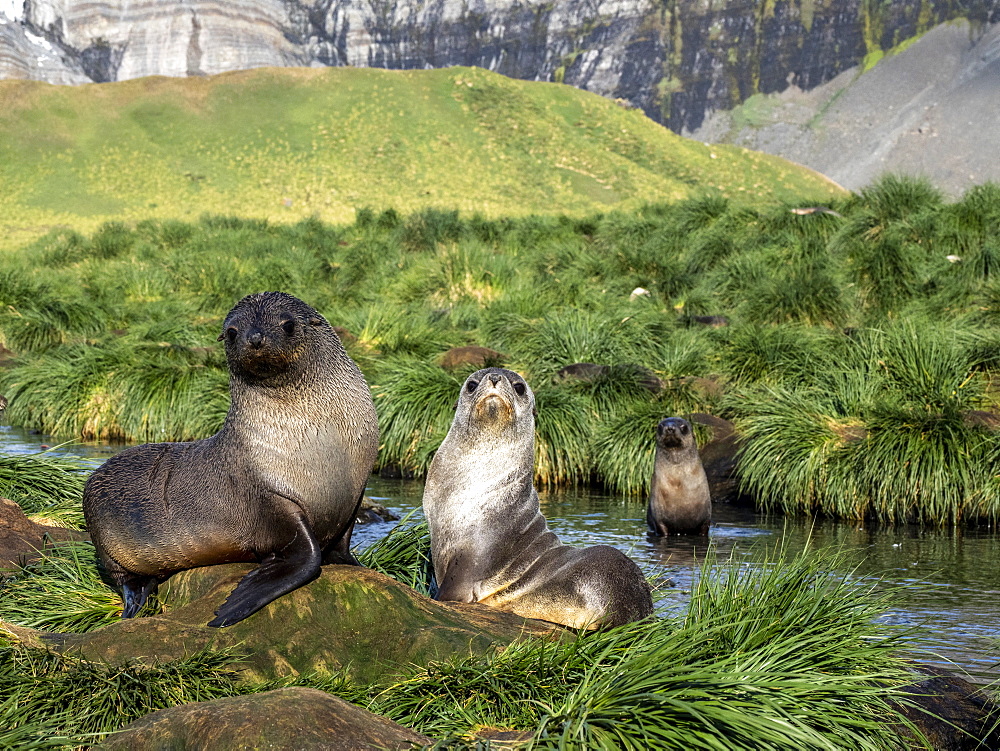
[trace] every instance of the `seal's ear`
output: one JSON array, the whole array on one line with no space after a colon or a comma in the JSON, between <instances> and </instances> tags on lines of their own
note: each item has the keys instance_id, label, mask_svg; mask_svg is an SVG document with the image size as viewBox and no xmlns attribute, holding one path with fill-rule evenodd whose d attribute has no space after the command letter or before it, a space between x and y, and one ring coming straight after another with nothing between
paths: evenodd
<instances>
[{"instance_id":1,"label":"seal's ear","mask_svg":"<svg viewBox=\"0 0 1000 751\"><path fill-rule=\"evenodd\" d=\"M459 402L457 399L453 405L453 410L457 410L457 409Z\"/></svg>"},{"instance_id":2,"label":"seal's ear","mask_svg":"<svg viewBox=\"0 0 1000 751\"><path fill-rule=\"evenodd\" d=\"M322 324L322 319L321 319L317 317L311 317L309 320L309 324L312 326L321 326Z\"/></svg>"},{"instance_id":3,"label":"seal's ear","mask_svg":"<svg viewBox=\"0 0 1000 751\"><path fill-rule=\"evenodd\" d=\"M537 407L533 405L532 412L533 417L537 417L538 414Z\"/></svg>"},{"instance_id":4,"label":"seal's ear","mask_svg":"<svg viewBox=\"0 0 1000 751\"><path fill-rule=\"evenodd\" d=\"M217 337L217 341L223 341L225 338L225 333L223 332Z\"/></svg>"}]
</instances>

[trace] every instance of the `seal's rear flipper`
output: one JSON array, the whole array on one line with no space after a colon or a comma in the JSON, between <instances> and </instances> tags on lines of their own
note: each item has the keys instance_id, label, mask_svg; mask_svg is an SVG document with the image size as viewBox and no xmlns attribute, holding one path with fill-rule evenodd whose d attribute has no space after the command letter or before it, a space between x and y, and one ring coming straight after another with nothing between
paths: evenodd
<instances>
[{"instance_id":1,"label":"seal's rear flipper","mask_svg":"<svg viewBox=\"0 0 1000 751\"><path fill-rule=\"evenodd\" d=\"M215 613L217 617L206 625L212 627L223 627L235 624L264 607L279 597L317 578L320 573L321 554L315 537L300 513L296 518L295 536L287 545L265 557L260 566L244 576L222 606Z\"/></svg>"}]
</instances>

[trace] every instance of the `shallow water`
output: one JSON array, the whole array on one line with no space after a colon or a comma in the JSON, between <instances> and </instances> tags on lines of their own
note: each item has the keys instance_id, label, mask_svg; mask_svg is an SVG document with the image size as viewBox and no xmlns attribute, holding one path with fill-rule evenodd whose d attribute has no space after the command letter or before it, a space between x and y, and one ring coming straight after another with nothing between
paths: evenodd
<instances>
[{"instance_id":1,"label":"shallow water","mask_svg":"<svg viewBox=\"0 0 1000 751\"><path fill-rule=\"evenodd\" d=\"M966 671L977 681L1000 680L1000 537L994 529L957 531L903 527L888 528L868 525L762 515L746 509L716 504L710 540L718 559L751 560L760 545L772 549L781 545L791 554L807 546L845 550L845 565L859 581L902 585L901 606L886 615L888 621L920 628L923 646L933 654L920 655L921 662L955 663L949 667ZM542 508L552 529L566 542L581 545L604 543L620 548L646 568L660 569L672 585L665 590L659 607L666 609L683 606L689 586L707 547L706 541L675 538L656 540L646 536L643 505L589 489L571 489L540 493ZM419 481L390 480L372 476L367 493L401 515L420 508L423 485ZM0 424L0 453L31 453L57 441ZM56 449L57 453L103 459L115 453L120 447L106 444L75 444ZM394 523L379 523L356 527L354 543L363 547L387 533Z\"/></svg>"}]
</instances>

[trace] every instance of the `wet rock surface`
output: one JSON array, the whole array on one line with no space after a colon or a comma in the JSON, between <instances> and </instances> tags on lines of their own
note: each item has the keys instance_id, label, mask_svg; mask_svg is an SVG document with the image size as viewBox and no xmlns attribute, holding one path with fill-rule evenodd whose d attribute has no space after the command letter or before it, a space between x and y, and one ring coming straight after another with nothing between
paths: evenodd
<instances>
[{"instance_id":1,"label":"wet rock surface","mask_svg":"<svg viewBox=\"0 0 1000 751\"><path fill-rule=\"evenodd\" d=\"M915 666L919 679L906 690L912 703L897 705L903 714L926 738L936 751L969 751L1000 748L1000 706L979 686L939 668L928 666ZM913 748L924 748L914 742L912 731L901 727L902 736L909 739Z\"/></svg>"},{"instance_id":2,"label":"wet rock surface","mask_svg":"<svg viewBox=\"0 0 1000 751\"><path fill-rule=\"evenodd\" d=\"M107 738L101 748L135 751L158 751L162 749L242 749L367 751L371 749L408 749L424 747L434 740L317 689L295 687L249 695L183 705L158 711L140 719Z\"/></svg>"},{"instance_id":3,"label":"wet rock surface","mask_svg":"<svg viewBox=\"0 0 1000 751\"><path fill-rule=\"evenodd\" d=\"M400 517L387 508L382 504L377 502L366 496L363 499L356 513L355 524L365 524L392 521L398 521Z\"/></svg>"}]
</instances>

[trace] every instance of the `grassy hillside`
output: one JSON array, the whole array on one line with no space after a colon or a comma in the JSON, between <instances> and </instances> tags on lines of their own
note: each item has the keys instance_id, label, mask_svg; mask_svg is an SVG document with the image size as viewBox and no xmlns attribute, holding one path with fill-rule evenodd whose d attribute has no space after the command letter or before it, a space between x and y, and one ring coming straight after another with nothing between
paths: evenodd
<instances>
[{"instance_id":1,"label":"grassy hillside","mask_svg":"<svg viewBox=\"0 0 1000 751\"><path fill-rule=\"evenodd\" d=\"M0 194L5 198L0 224L0 247L19 245L60 224L89 232L108 219L195 218L208 212L290 222L314 215L327 221L352 221L355 208L369 205L407 212L429 206L449 207L493 217L555 212L584 213L684 198L708 190L755 205L795 200L824 201L844 193L820 175L778 158L728 146L710 146L681 138L636 112L568 86L512 80L480 69L393 72L368 69L260 69L204 78L153 78L69 88L24 81L0 81Z\"/></svg>"}]
</instances>

